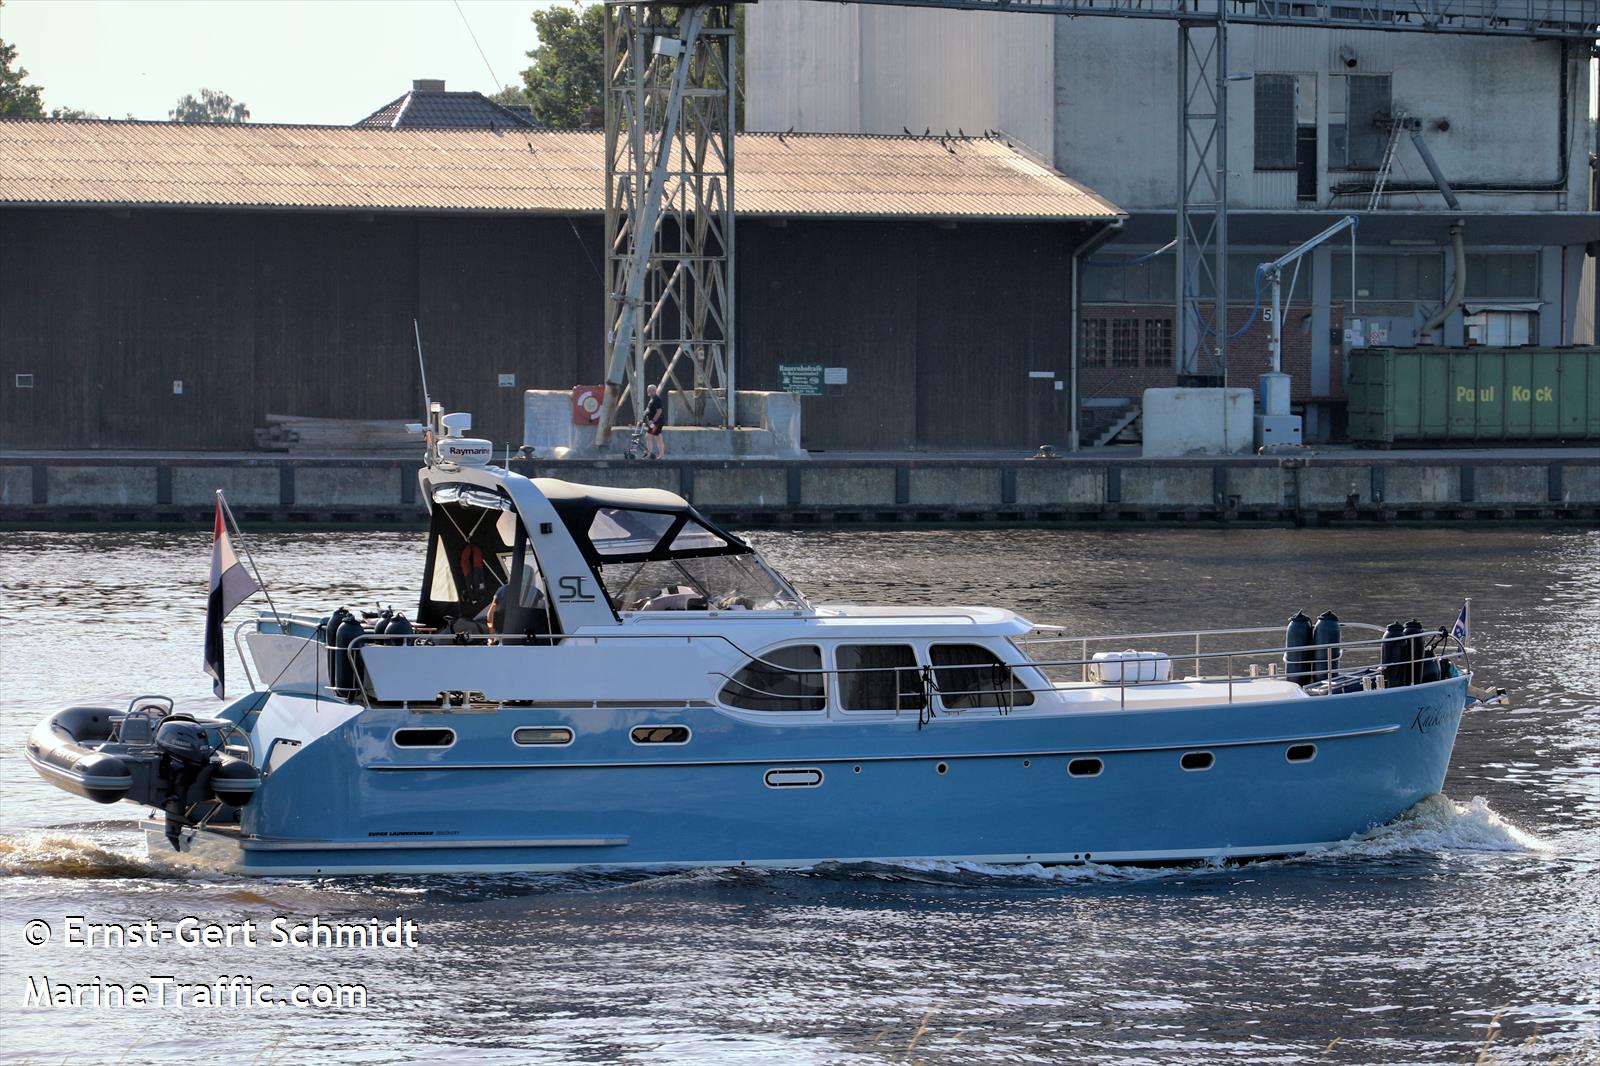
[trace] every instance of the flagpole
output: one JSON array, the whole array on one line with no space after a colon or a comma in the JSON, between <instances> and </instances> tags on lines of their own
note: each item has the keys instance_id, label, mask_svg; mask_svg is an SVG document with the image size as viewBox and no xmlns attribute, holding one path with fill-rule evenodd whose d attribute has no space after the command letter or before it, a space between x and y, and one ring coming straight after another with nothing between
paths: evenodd
<instances>
[{"instance_id":1,"label":"flagpole","mask_svg":"<svg viewBox=\"0 0 1600 1066\"><path fill-rule=\"evenodd\" d=\"M225 498L223 490L217 489L215 493L227 520L254 573L257 585L265 596L275 620L282 631L283 624L266 584L262 578L235 516Z\"/></svg>"}]
</instances>

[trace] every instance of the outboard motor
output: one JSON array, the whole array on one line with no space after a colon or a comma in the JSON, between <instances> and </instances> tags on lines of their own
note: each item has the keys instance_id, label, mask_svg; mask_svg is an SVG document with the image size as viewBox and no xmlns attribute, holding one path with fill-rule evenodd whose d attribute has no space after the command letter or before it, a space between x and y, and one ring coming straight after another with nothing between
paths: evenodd
<instances>
[{"instance_id":1,"label":"outboard motor","mask_svg":"<svg viewBox=\"0 0 1600 1066\"><path fill-rule=\"evenodd\" d=\"M1405 659L1406 685L1420 683L1423 674L1422 663L1425 653L1424 629L1419 620L1413 618L1406 623L1402 631L1403 635L1409 639L1405 643Z\"/></svg>"},{"instance_id":2,"label":"outboard motor","mask_svg":"<svg viewBox=\"0 0 1600 1066\"><path fill-rule=\"evenodd\" d=\"M1326 611L1319 616L1314 628L1312 643L1318 646L1313 653L1313 680L1331 680L1337 669L1343 652L1339 645L1342 640L1342 630L1338 616L1333 611Z\"/></svg>"},{"instance_id":3,"label":"outboard motor","mask_svg":"<svg viewBox=\"0 0 1600 1066\"><path fill-rule=\"evenodd\" d=\"M221 737L212 740L212 732L229 728L228 723L210 720L200 721L186 714L169 714L156 732L155 745L162 757L161 771L167 787L164 804L166 837L175 850L179 850L180 829L189 822L188 813L198 804L212 799L229 806L243 806L252 799L261 782L259 770L248 762L216 751L221 745Z\"/></svg>"},{"instance_id":4,"label":"outboard motor","mask_svg":"<svg viewBox=\"0 0 1600 1066\"><path fill-rule=\"evenodd\" d=\"M1408 684L1408 671L1405 663L1408 656L1409 641L1403 638L1404 628L1400 622L1391 622L1384 629L1381 659L1385 688L1397 688Z\"/></svg>"},{"instance_id":5,"label":"outboard motor","mask_svg":"<svg viewBox=\"0 0 1600 1066\"><path fill-rule=\"evenodd\" d=\"M1312 670L1314 654L1309 647L1315 642L1311 620L1301 610L1289 619L1286 632L1284 661L1288 680L1298 684L1306 684L1317 679Z\"/></svg>"},{"instance_id":6,"label":"outboard motor","mask_svg":"<svg viewBox=\"0 0 1600 1066\"><path fill-rule=\"evenodd\" d=\"M346 700L356 693L356 663L349 649L352 642L364 633L364 628L358 618L346 611L344 617L332 632L333 652L333 667L331 675L335 693Z\"/></svg>"},{"instance_id":7,"label":"outboard motor","mask_svg":"<svg viewBox=\"0 0 1600 1066\"><path fill-rule=\"evenodd\" d=\"M187 822L187 812L196 804L209 797L210 779L214 772L211 762L213 750L206 730L189 715L173 714L162 723L156 734L155 744L162 756L162 775L169 785L164 804L166 837L174 849L178 851L180 830Z\"/></svg>"}]
</instances>

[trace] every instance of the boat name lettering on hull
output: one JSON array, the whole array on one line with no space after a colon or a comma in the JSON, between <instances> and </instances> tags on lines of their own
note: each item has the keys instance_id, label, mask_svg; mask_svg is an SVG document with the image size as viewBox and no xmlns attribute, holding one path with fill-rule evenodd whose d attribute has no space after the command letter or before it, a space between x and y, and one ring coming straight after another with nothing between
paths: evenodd
<instances>
[{"instance_id":1,"label":"boat name lettering on hull","mask_svg":"<svg viewBox=\"0 0 1600 1066\"><path fill-rule=\"evenodd\" d=\"M1451 716L1446 709L1422 707L1418 709L1411 727L1421 734L1427 735L1430 729L1446 725L1450 722Z\"/></svg>"}]
</instances>

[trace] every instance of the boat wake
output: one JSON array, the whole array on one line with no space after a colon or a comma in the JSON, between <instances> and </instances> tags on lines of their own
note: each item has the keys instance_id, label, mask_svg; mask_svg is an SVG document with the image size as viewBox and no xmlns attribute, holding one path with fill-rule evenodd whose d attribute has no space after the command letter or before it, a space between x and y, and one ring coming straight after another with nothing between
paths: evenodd
<instances>
[{"instance_id":1,"label":"boat wake","mask_svg":"<svg viewBox=\"0 0 1600 1066\"><path fill-rule=\"evenodd\" d=\"M195 877L194 868L165 863L143 856L141 845L139 853L106 846L87 837L55 831L45 831L37 834L0 836L0 877L49 877L71 879L191 879Z\"/></svg>"},{"instance_id":2,"label":"boat wake","mask_svg":"<svg viewBox=\"0 0 1600 1066\"><path fill-rule=\"evenodd\" d=\"M1535 835L1515 826L1492 809L1483 797L1475 796L1463 804L1441 794L1437 794L1424 799L1392 821L1352 837L1345 841L1302 857L1298 861L1316 861L1331 858L1383 858L1413 855L1437 855L1455 852L1549 852L1553 847Z\"/></svg>"}]
</instances>

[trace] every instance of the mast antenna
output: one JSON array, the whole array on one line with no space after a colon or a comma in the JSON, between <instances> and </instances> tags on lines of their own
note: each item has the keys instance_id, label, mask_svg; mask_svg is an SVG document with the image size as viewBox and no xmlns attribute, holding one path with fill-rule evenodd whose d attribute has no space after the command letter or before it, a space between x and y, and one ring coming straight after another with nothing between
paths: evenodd
<instances>
[{"instance_id":1,"label":"mast antenna","mask_svg":"<svg viewBox=\"0 0 1600 1066\"><path fill-rule=\"evenodd\" d=\"M421 384L424 398L424 408L425 418L429 417L432 407L426 377L426 370L420 331L419 321L414 317L413 321Z\"/></svg>"}]
</instances>

